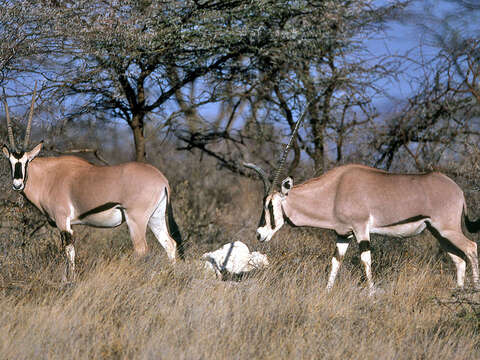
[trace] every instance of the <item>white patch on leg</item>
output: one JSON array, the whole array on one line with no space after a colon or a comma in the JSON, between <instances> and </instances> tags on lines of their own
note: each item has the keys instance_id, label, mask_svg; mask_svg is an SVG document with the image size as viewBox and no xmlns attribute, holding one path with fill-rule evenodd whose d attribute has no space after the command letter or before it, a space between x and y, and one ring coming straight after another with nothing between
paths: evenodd
<instances>
[{"instance_id":1,"label":"white patch on leg","mask_svg":"<svg viewBox=\"0 0 480 360\"><path fill-rule=\"evenodd\" d=\"M460 257L450 252L448 253L454 263L456 267L456 271L457 279L456 278L458 288L463 288L464 286L465 277L466 273L466 262Z\"/></svg>"},{"instance_id":2,"label":"white patch on leg","mask_svg":"<svg viewBox=\"0 0 480 360\"><path fill-rule=\"evenodd\" d=\"M365 267L365 273L366 275L369 288L369 294L370 296L374 294L375 293L375 289L372 277L371 270L371 253L369 250L361 253L361 257L360 255L361 260Z\"/></svg>"},{"instance_id":3,"label":"white patch on leg","mask_svg":"<svg viewBox=\"0 0 480 360\"><path fill-rule=\"evenodd\" d=\"M466 268L466 264L464 260L462 263L457 264L457 285L459 288L463 288L464 286L465 276Z\"/></svg>"},{"instance_id":4,"label":"white patch on leg","mask_svg":"<svg viewBox=\"0 0 480 360\"><path fill-rule=\"evenodd\" d=\"M333 257L331 262L332 264L331 272L330 273L329 278L326 289L329 291L331 290L333 286L340 266L340 262L334 257Z\"/></svg>"},{"instance_id":5,"label":"white patch on leg","mask_svg":"<svg viewBox=\"0 0 480 360\"><path fill-rule=\"evenodd\" d=\"M366 266L370 267L371 265L371 253L369 249L368 251L361 252L361 260L365 265Z\"/></svg>"},{"instance_id":6,"label":"white patch on leg","mask_svg":"<svg viewBox=\"0 0 480 360\"><path fill-rule=\"evenodd\" d=\"M75 250L73 244L70 244L65 247L65 252L67 257L68 265L67 263L66 273L68 272L70 277L71 278L66 280L75 280ZM66 274L65 277L66 278L67 278Z\"/></svg>"},{"instance_id":7,"label":"white patch on leg","mask_svg":"<svg viewBox=\"0 0 480 360\"><path fill-rule=\"evenodd\" d=\"M340 242L336 244L338 250L339 256L343 258L345 255L349 245L349 243L345 242L346 243Z\"/></svg>"},{"instance_id":8,"label":"white patch on leg","mask_svg":"<svg viewBox=\"0 0 480 360\"><path fill-rule=\"evenodd\" d=\"M340 267L349 245L349 243L347 242L337 242L336 244L338 256L339 256L339 260L334 256L332 259L332 266L331 270L327 284L327 291L330 291L333 286Z\"/></svg>"},{"instance_id":9,"label":"white patch on leg","mask_svg":"<svg viewBox=\"0 0 480 360\"><path fill-rule=\"evenodd\" d=\"M67 257L73 269L75 268L75 250L73 245L71 244L70 244L66 246L65 251L67 255Z\"/></svg>"},{"instance_id":10,"label":"white patch on leg","mask_svg":"<svg viewBox=\"0 0 480 360\"><path fill-rule=\"evenodd\" d=\"M71 227L71 222L73 218L74 220L74 207L70 204L69 206L70 210L70 214L66 219L66 226L65 224L66 231L72 235L73 233L73 231Z\"/></svg>"}]
</instances>

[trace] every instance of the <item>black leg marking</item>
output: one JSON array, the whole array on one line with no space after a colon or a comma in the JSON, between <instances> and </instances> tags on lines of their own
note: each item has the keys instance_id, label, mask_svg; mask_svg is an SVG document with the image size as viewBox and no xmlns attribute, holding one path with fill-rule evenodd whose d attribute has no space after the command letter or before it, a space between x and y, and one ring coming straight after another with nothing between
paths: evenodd
<instances>
[{"instance_id":1,"label":"black leg marking","mask_svg":"<svg viewBox=\"0 0 480 360\"><path fill-rule=\"evenodd\" d=\"M72 234L66 231L61 231L62 246L65 263L65 271L63 277L63 282L68 282L75 281L76 276L75 271L75 253L73 245L74 241Z\"/></svg>"},{"instance_id":2,"label":"black leg marking","mask_svg":"<svg viewBox=\"0 0 480 360\"><path fill-rule=\"evenodd\" d=\"M61 231L61 233L62 247L64 248L69 245L72 244L74 244L74 240L73 235L66 231Z\"/></svg>"},{"instance_id":3,"label":"black leg marking","mask_svg":"<svg viewBox=\"0 0 480 360\"><path fill-rule=\"evenodd\" d=\"M370 251L370 241L362 240L364 241L360 241L359 244L360 253L362 253L366 251Z\"/></svg>"}]
</instances>

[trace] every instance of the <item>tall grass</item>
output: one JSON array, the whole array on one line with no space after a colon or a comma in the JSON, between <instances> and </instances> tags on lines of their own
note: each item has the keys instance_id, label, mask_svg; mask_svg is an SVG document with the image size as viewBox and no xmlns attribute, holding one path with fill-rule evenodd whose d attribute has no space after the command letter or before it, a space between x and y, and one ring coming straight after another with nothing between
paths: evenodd
<instances>
[{"instance_id":1,"label":"tall grass","mask_svg":"<svg viewBox=\"0 0 480 360\"><path fill-rule=\"evenodd\" d=\"M267 359L294 358L407 359L413 358L472 359L479 357L478 318L436 303L435 298L450 297L453 271L441 271L440 261L428 261L423 255L407 259L397 258L389 265L396 270L376 275L383 291L373 298L369 297L357 272L343 271L333 291L329 293L324 292L326 259L305 258L301 252L293 250L285 263L285 255L278 251L273 252L271 268L237 282L219 282L204 275L199 264L191 259L171 267L162 253L156 252L145 259L136 259L121 253L90 266L72 286L50 280L50 271L38 274L36 279L17 287L4 288L0 296L0 352L3 358L16 359L47 358L129 358L148 359L263 358Z\"/></svg>"}]
</instances>

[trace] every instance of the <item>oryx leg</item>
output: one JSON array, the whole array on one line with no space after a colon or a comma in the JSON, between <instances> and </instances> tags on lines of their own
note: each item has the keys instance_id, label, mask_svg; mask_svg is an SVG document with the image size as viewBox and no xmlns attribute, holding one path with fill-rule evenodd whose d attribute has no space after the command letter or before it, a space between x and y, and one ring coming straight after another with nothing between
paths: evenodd
<instances>
[{"instance_id":1,"label":"oryx leg","mask_svg":"<svg viewBox=\"0 0 480 360\"><path fill-rule=\"evenodd\" d=\"M342 263L346 252L348 248L350 239L353 235L345 236L337 235L336 245L335 252L332 258L331 265L331 269L326 289L329 291L331 290L334 284L337 274Z\"/></svg>"},{"instance_id":2,"label":"oryx leg","mask_svg":"<svg viewBox=\"0 0 480 360\"><path fill-rule=\"evenodd\" d=\"M354 234L356 239L359 246L361 263L363 263L368 286L369 290L369 295L373 295L375 292L375 288L372 276L371 265L370 237L369 231L368 229L368 225L367 225L354 230Z\"/></svg>"},{"instance_id":3,"label":"oryx leg","mask_svg":"<svg viewBox=\"0 0 480 360\"><path fill-rule=\"evenodd\" d=\"M63 248L65 259L65 269L63 277L63 282L75 281L76 277L75 266L75 251L74 244L73 233L66 231L61 231L62 246Z\"/></svg>"},{"instance_id":4,"label":"oryx leg","mask_svg":"<svg viewBox=\"0 0 480 360\"><path fill-rule=\"evenodd\" d=\"M457 287L462 288L464 287L466 265L465 258L468 259L472 269L472 274L473 284L475 288L480 288L477 249L477 244L469 239L459 230L440 230L436 228L432 232L437 238L442 246L448 253L452 259L456 267L457 273Z\"/></svg>"},{"instance_id":5,"label":"oryx leg","mask_svg":"<svg viewBox=\"0 0 480 360\"><path fill-rule=\"evenodd\" d=\"M165 250L169 259L174 264L176 260L176 253L177 245L174 239L170 235L168 230L167 221L167 197L165 196L156 209L149 220L148 225L161 245Z\"/></svg>"},{"instance_id":6,"label":"oryx leg","mask_svg":"<svg viewBox=\"0 0 480 360\"><path fill-rule=\"evenodd\" d=\"M146 230L148 219L147 220L142 212L138 213L131 213L127 212L125 215L127 224L129 229L130 235L134 248L135 253L140 256L147 254L148 248L146 238Z\"/></svg>"},{"instance_id":7,"label":"oryx leg","mask_svg":"<svg viewBox=\"0 0 480 360\"><path fill-rule=\"evenodd\" d=\"M460 256L454 253L447 250L447 252L450 257L454 263L456 267L457 288L461 288L460 289L464 287L465 276L466 270L466 263L464 259Z\"/></svg>"},{"instance_id":8,"label":"oryx leg","mask_svg":"<svg viewBox=\"0 0 480 360\"><path fill-rule=\"evenodd\" d=\"M61 239L62 243L62 248L64 252L65 260L65 270L62 279L65 282L71 281L75 281L76 276L75 269L75 252L74 243L73 232L71 228L71 218L72 214L65 216L59 216L56 221L57 225L60 230Z\"/></svg>"}]
</instances>

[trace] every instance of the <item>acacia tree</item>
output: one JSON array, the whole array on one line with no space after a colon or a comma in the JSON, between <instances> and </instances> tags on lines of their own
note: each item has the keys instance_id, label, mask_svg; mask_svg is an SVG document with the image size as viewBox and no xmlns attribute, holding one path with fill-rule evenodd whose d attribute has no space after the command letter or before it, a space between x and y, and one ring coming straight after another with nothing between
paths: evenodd
<instances>
[{"instance_id":1,"label":"acacia tree","mask_svg":"<svg viewBox=\"0 0 480 360\"><path fill-rule=\"evenodd\" d=\"M480 135L480 86L479 82L480 70L480 40L478 36L478 19L480 15L480 5L468 0L445 0L444 3L450 3L454 10L444 14L431 13L431 0L425 0L426 11L416 15L430 45L437 48L437 53L421 64L422 72L413 80L419 85L416 91L400 109L393 115L382 129L377 129L375 145L378 156L375 165L390 168L399 155L405 155L413 160L417 170L430 170L440 165L443 159L451 159L458 158L471 151L469 147L477 143Z\"/></svg>"},{"instance_id":2,"label":"acacia tree","mask_svg":"<svg viewBox=\"0 0 480 360\"><path fill-rule=\"evenodd\" d=\"M273 46L266 51L261 51L248 57L248 68L243 57L237 61L237 72L228 74L227 83L225 76L208 79L216 90L220 86L223 92L222 120L204 121L206 130L191 132L187 129L181 137L187 144L186 149L196 148L216 158L225 166L240 173L237 158L242 158L241 150L233 153L228 149L218 146L219 138L234 144L244 144L247 139L254 139L263 143L281 141L277 136L271 136L270 130L272 125L287 136L291 134L299 115L308 103L307 116L304 126L293 143L294 157L291 163L291 170L298 165L303 150L313 160L315 171L321 171L326 165L326 144L333 141L327 138L330 134L334 136L333 144L337 146L336 156L338 161L342 160L345 136L348 132L372 118L375 112L371 104L371 97L376 93L375 82L381 76L390 76L394 65L369 56L368 62L362 43L365 37L381 28L385 20L401 9L405 2L398 2L385 7L372 7L370 1L359 1L300 2L275 2L277 7L262 10L264 28L268 28ZM246 152L258 157L258 152L252 154L252 145L249 141ZM232 126L235 119L240 119L243 126ZM270 158L260 158L269 166L273 166ZM285 11L281 15L278 9L281 3ZM284 38L276 37L275 34L284 34ZM194 108L196 104L192 102L188 109ZM290 10L296 6L297 12Z\"/></svg>"},{"instance_id":3,"label":"acacia tree","mask_svg":"<svg viewBox=\"0 0 480 360\"><path fill-rule=\"evenodd\" d=\"M47 25L47 19L42 16L42 12L38 12L36 7L29 1L14 1L0 0L0 85L3 85L14 76L21 73L26 62L36 55L44 52L45 36Z\"/></svg>"},{"instance_id":4,"label":"acacia tree","mask_svg":"<svg viewBox=\"0 0 480 360\"><path fill-rule=\"evenodd\" d=\"M294 145L296 155L294 163L298 163L301 147L310 155L320 170L323 166L325 136L327 131L344 131L337 119L341 106L345 115L347 110L364 102L354 95L366 92L354 85L359 78L354 71L361 73L361 62L355 59L360 35L376 29L383 19L405 2L400 0L385 7L373 7L371 1L292 1L282 0L258 1L152 1L140 0L91 2L86 0L57 2L46 0L35 5L37 24L49 17L51 25L45 36L50 40L44 49L50 63L43 62L39 74L45 78L51 97L66 105L69 119L86 115L124 121L132 130L137 160L144 161L146 144L145 123L152 118L165 127L171 127L177 114L194 121L174 133L187 144L185 148L199 148L233 170L239 170L238 163L226 153L208 146L212 143L222 142L240 144L249 138L263 142L278 139L263 136L275 133L274 128L291 129L296 115L310 101L307 125ZM201 117L195 110L197 106L220 101L223 116L211 120ZM201 91L198 95L190 91L195 87Z\"/></svg>"},{"instance_id":5,"label":"acacia tree","mask_svg":"<svg viewBox=\"0 0 480 360\"><path fill-rule=\"evenodd\" d=\"M135 146L136 160L145 161L145 120L148 115L157 112L166 106L172 95L187 84L212 71L220 69L241 52L241 43L222 47L226 34L218 31L211 33L210 29L214 27L215 14L224 8L228 10L236 6L234 2L203 3L167 1L163 2L133 0L129 1L106 1L100 2L78 1L44 4L44 11L53 14L55 23L53 36L56 41L56 49L51 53L55 58L50 72L44 73L51 85L55 96L62 99L73 98L79 102L71 116L100 112L125 121L132 130ZM179 76L174 80L169 74L173 68ZM210 16L211 21L204 21ZM219 17L218 22L223 22Z\"/></svg>"},{"instance_id":6,"label":"acacia tree","mask_svg":"<svg viewBox=\"0 0 480 360\"><path fill-rule=\"evenodd\" d=\"M137 160L145 161L145 120L150 116L160 116L168 127L174 96L183 112L194 105L185 106L181 92L200 78L204 84L214 81L216 89L205 93L194 101L204 103L220 100L224 96L217 91L227 81L240 81L250 88L260 85L258 72L273 74L287 62L292 63L309 55L313 58L315 54L310 50L319 48L330 36L330 6L322 1L306 2L293 2L281 0L261 2L225 1L155 1L133 0L121 2L110 0L93 3L87 1L43 2L43 9L54 21L52 38L56 39L55 47L52 51L52 67L43 74L53 86L55 96L74 102L77 106L71 116L97 112L108 113L114 118L123 119L130 127L134 137ZM337 8L348 2L338 1Z\"/></svg>"}]
</instances>

